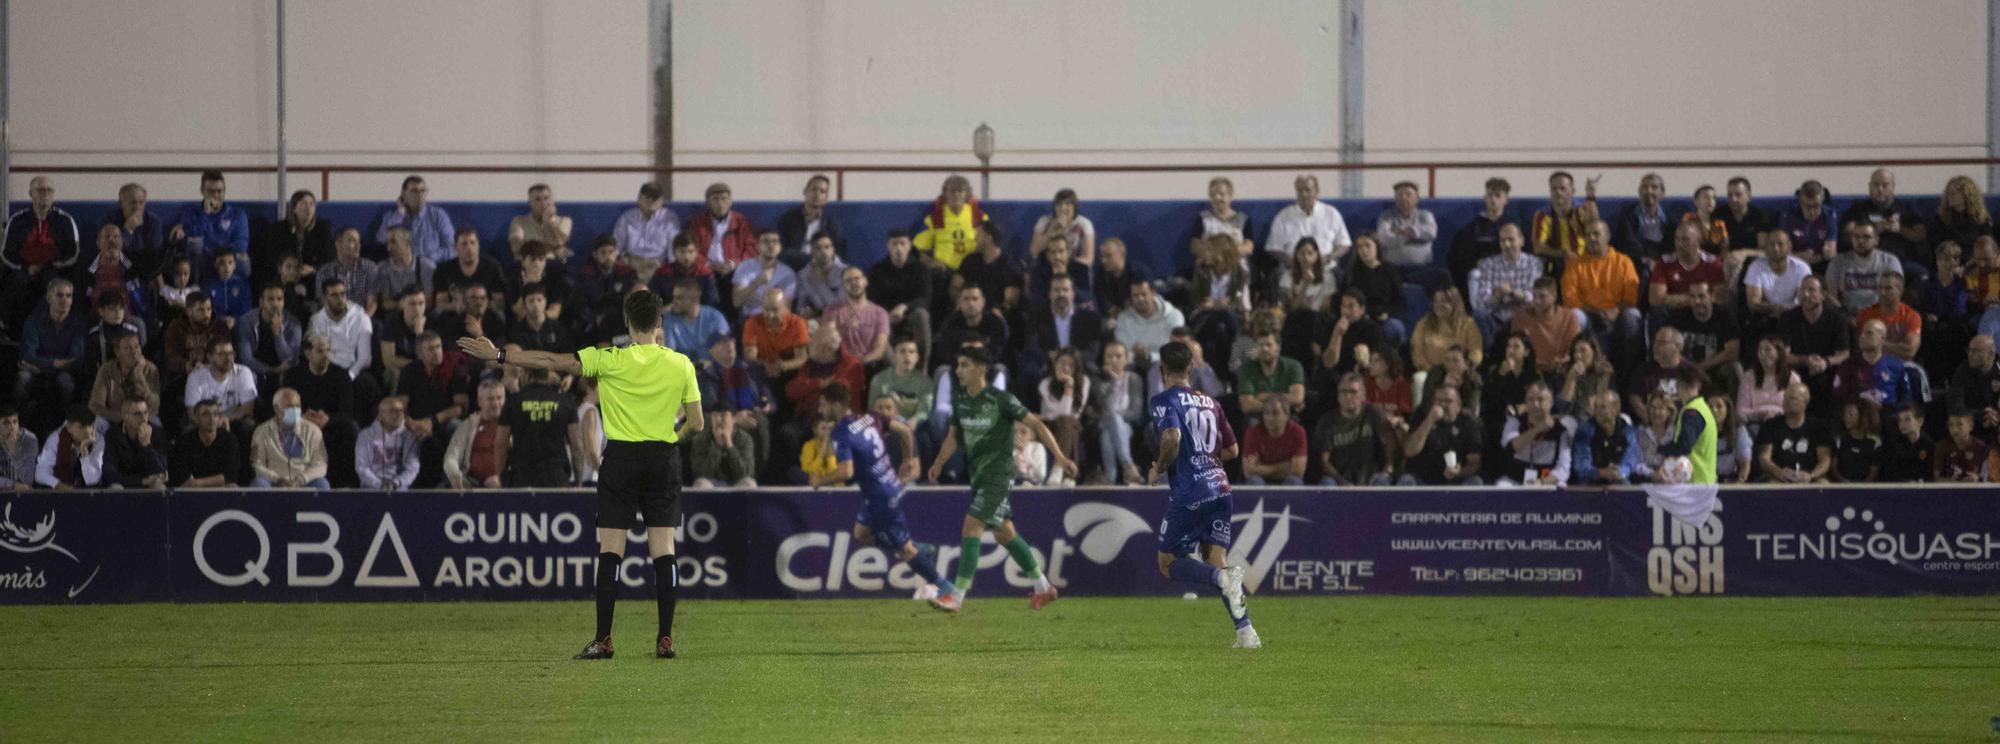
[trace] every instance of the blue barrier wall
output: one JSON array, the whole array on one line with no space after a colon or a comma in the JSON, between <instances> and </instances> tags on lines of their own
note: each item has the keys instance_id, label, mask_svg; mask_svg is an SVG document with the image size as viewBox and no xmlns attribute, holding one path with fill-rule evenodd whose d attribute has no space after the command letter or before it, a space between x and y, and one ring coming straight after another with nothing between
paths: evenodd
<instances>
[{"instance_id":1,"label":"blue barrier wall","mask_svg":"<svg viewBox=\"0 0 2000 744\"><path fill-rule=\"evenodd\" d=\"M1262 594L1565 595L1877 595L2000 592L2000 520L1990 488L1731 489L1700 528L1676 522L1638 490L1238 489L1230 561L1248 567L1248 584ZM584 491L362 492L190 490L171 492L27 492L8 496L0 529L0 604L165 601L389 601L579 599L589 597L594 557L593 494ZM906 597L917 584L912 572L848 534L859 500L852 490L826 491L689 492L677 561L684 593L697 598ZM1185 589L1158 578L1155 562L1162 500L1158 491L1139 489L1033 489L1014 493L1015 522L1040 556L1051 580L1070 596L1177 595ZM969 495L959 487L913 490L904 504L915 539L942 543L939 564L949 573L959 558L956 540ZM1031 585L990 537L980 554L977 597L1005 597ZM620 575L632 598L645 597L652 578L643 533L636 533Z\"/></svg>"},{"instance_id":2,"label":"blue barrier wall","mask_svg":"<svg viewBox=\"0 0 2000 744\"><path fill-rule=\"evenodd\" d=\"M1115 236L1127 242L1132 260L1162 275L1185 271L1193 261L1187 247L1206 201L1182 201L1094 201L1083 204L1082 213L1093 221L1099 240ZM832 202L826 208L846 229L848 262L868 266L884 257L887 232L897 227L918 231L929 201ZM506 229L512 217L526 212L525 204L502 202L438 202L458 225L471 224L479 230L484 251L507 264ZM982 204L1003 229L1009 253L1025 260L1033 222L1050 210L1046 201L997 201ZM630 203L564 202L560 211L574 219L572 247L579 251L578 261L586 260L591 240L609 231ZM1434 249L1435 262L1442 267L1453 235L1484 208L1480 199L1427 199L1423 206L1435 213L1441 233ZM321 204L320 215L338 227L360 226L369 242L387 203L338 201ZM1341 211L1352 233L1372 231L1379 214L1391 204L1383 199L1328 200ZM1291 201L1246 199L1235 204L1249 219L1252 234L1260 243L1272 218ZM93 238L89 234L115 206L115 201L59 202L81 221L87 245ZM796 202L737 202L735 207L760 227L771 226ZM1524 223L1547 199L1519 191L1508 212ZM253 233L278 215L278 207L267 202L238 202L252 216ZM188 204L183 202L154 202L150 207L171 224ZM1759 198L1755 203L1774 214L1796 203L1790 196ZM1600 202L1605 215L1614 215L1635 199L1607 197ZM1667 199L1666 210L1675 218L1691 207L1691 199ZM1935 210L1936 197L1916 197L1905 200L1924 212ZM685 220L702 205L681 202L670 206ZM1856 198L1836 197L1831 204L1841 210ZM2000 194L1989 199L1991 210L2000 214Z\"/></svg>"}]
</instances>

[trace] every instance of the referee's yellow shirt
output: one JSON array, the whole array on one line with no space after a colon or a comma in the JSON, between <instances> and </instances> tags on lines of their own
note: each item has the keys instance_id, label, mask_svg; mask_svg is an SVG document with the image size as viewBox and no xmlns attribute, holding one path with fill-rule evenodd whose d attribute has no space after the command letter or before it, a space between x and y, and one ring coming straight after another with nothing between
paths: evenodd
<instances>
[{"instance_id":1,"label":"referee's yellow shirt","mask_svg":"<svg viewBox=\"0 0 2000 744\"><path fill-rule=\"evenodd\" d=\"M682 404L702 400L695 369L688 356L662 346L645 344L621 348L585 348L577 352L582 374L597 379L606 436L611 440L634 442L653 441L677 443L675 426Z\"/></svg>"}]
</instances>

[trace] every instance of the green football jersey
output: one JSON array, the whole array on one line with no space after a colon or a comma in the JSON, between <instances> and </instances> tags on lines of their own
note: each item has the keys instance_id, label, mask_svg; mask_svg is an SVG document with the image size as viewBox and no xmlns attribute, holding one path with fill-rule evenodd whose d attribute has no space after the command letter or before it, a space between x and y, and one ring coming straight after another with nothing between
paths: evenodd
<instances>
[{"instance_id":1,"label":"green football jersey","mask_svg":"<svg viewBox=\"0 0 2000 744\"><path fill-rule=\"evenodd\" d=\"M1014 453L1013 424L1025 418L1029 413L1023 404L1012 394L989 385L976 395L960 395L954 400L951 422L959 428L960 445L964 452L969 470L969 481L975 490L994 488L1005 489L1012 482Z\"/></svg>"}]
</instances>

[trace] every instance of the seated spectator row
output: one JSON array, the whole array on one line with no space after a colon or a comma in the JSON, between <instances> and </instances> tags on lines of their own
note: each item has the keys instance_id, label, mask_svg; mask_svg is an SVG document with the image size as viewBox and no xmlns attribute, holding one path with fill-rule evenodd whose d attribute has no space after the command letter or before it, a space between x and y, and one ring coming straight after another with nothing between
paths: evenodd
<instances>
[{"instance_id":1,"label":"seated spectator row","mask_svg":"<svg viewBox=\"0 0 2000 744\"><path fill-rule=\"evenodd\" d=\"M888 232L883 260L849 266L848 234L827 209L827 180L809 179L802 202L769 228L752 224L719 183L684 223L650 183L612 229L572 254L572 223L541 184L509 227L506 269L429 197L416 175L368 229L320 220L312 192L296 193L284 218L253 235L219 172L202 175L203 200L169 221L147 209L145 188L128 184L87 245L45 177L6 224L0 328L19 350L11 406L0 419L5 484L457 488L590 484L602 438L590 382L483 364L456 351L455 338L482 335L511 348L566 352L584 345L627 343L618 307L625 294L647 288L667 298L666 343L697 360L712 425L688 443L687 480L701 487L813 482L827 472L825 425L814 418L819 389L838 381L889 430L910 432L895 455L928 466L944 433L956 382L947 371L960 350L979 345L998 359L993 380L1037 411L1085 473L1065 473L1024 433L1016 464L1022 484L1134 483L1154 441L1141 401L1161 387L1152 352L1172 340L1197 350L1191 386L1221 401L1245 448L1231 475L1243 483L1418 484L1592 484L1648 480L1664 457L1678 392L1698 384L1722 423L1725 479L1782 481L2000 480L1991 452L2000 423L1993 337L2000 332L2000 247L1976 181L1953 177L1934 215L1899 201L1891 172L1873 173L1869 196L1838 213L1817 181L1800 186L1795 207L1770 215L1753 204L1747 179L1697 190L1690 210L1668 213L1663 178L1644 176L1633 204L1602 214L1595 184L1552 173L1548 202L1517 222L1507 181L1488 181L1483 214L1454 233L1441 261L1432 259L1440 228L1413 184L1401 183L1372 231L1352 231L1309 174L1296 179L1296 202L1259 226L1233 207L1233 184L1213 178L1185 272L1158 274L1130 260L1118 236L1100 236L1073 192L1062 190L1026 239L1005 235L958 176L947 180L917 230Z\"/></svg>"}]
</instances>

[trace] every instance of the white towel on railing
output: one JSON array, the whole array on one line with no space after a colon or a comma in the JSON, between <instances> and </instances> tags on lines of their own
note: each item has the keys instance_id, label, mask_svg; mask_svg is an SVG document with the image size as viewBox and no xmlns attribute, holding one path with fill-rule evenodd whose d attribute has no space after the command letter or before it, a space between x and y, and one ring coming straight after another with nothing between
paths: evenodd
<instances>
[{"instance_id":1,"label":"white towel on railing","mask_svg":"<svg viewBox=\"0 0 2000 744\"><path fill-rule=\"evenodd\" d=\"M1649 501L1681 522L1697 528L1705 524L1716 506L1719 487L1713 484L1647 484L1645 488Z\"/></svg>"}]
</instances>

